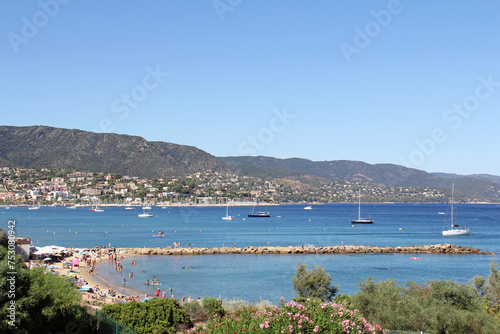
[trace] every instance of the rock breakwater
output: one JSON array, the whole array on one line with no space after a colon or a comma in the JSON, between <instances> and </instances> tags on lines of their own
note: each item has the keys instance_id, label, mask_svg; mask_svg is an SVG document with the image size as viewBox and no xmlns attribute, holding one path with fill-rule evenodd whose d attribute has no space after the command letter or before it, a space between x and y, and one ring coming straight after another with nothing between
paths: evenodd
<instances>
[{"instance_id":1,"label":"rock breakwater","mask_svg":"<svg viewBox=\"0 0 500 334\"><path fill-rule=\"evenodd\" d=\"M476 248L464 247L464 246L448 244L438 244L434 245L419 245L390 247L355 245L343 245L319 247L313 246L288 246L284 247L278 246L268 246L266 247L254 246L239 248L236 247L206 248L119 248L120 253L130 256L143 255L203 255L226 254L329 254L355 254L378 253L384 253L389 254L394 253L417 254L475 254L488 255L493 253L487 252L483 252Z\"/></svg>"}]
</instances>

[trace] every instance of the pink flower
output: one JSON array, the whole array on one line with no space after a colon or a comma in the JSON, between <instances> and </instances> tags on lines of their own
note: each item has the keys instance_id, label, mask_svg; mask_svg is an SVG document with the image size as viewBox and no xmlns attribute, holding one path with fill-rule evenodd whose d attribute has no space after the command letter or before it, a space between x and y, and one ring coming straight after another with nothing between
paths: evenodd
<instances>
[{"instance_id":1,"label":"pink flower","mask_svg":"<svg viewBox=\"0 0 500 334\"><path fill-rule=\"evenodd\" d=\"M318 326L317 324L313 330L313 332L316 332L314 333L318 332L319 328L319 324Z\"/></svg>"}]
</instances>

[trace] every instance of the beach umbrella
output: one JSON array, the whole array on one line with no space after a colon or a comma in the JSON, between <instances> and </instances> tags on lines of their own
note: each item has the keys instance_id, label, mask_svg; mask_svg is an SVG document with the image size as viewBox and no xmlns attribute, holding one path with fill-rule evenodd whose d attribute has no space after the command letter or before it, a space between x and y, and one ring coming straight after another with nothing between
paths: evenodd
<instances>
[{"instance_id":1,"label":"beach umbrella","mask_svg":"<svg viewBox=\"0 0 500 334\"><path fill-rule=\"evenodd\" d=\"M53 260L49 257L45 258L44 257L43 261L48 261Z\"/></svg>"},{"instance_id":2,"label":"beach umbrella","mask_svg":"<svg viewBox=\"0 0 500 334\"><path fill-rule=\"evenodd\" d=\"M67 274L68 277L72 276L76 276L76 273L72 272L71 272Z\"/></svg>"},{"instance_id":3,"label":"beach umbrella","mask_svg":"<svg viewBox=\"0 0 500 334\"><path fill-rule=\"evenodd\" d=\"M51 265L46 268L51 269L57 268L57 266L53 265Z\"/></svg>"},{"instance_id":4,"label":"beach umbrella","mask_svg":"<svg viewBox=\"0 0 500 334\"><path fill-rule=\"evenodd\" d=\"M92 288L86 286L84 286L82 287L77 291L88 291Z\"/></svg>"},{"instance_id":5,"label":"beach umbrella","mask_svg":"<svg viewBox=\"0 0 500 334\"><path fill-rule=\"evenodd\" d=\"M76 259L72 261L72 265L78 265L80 261L81 260Z\"/></svg>"},{"instance_id":6,"label":"beach umbrella","mask_svg":"<svg viewBox=\"0 0 500 334\"><path fill-rule=\"evenodd\" d=\"M141 300L140 302L145 302L147 300L151 300L151 297L147 297L147 298Z\"/></svg>"},{"instance_id":7,"label":"beach umbrella","mask_svg":"<svg viewBox=\"0 0 500 334\"><path fill-rule=\"evenodd\" d=\"M61 264L65 265L69 266L73 264L72 263L67 261L66 261Z\"/></svg>"}]
</instances>

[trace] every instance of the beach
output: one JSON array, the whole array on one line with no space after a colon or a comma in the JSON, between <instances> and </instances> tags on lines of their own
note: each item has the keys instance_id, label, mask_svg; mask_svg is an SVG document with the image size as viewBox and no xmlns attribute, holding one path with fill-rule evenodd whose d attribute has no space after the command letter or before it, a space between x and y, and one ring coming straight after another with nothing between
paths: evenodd
<instances>
[{"instance_id":1,"label":"beach","mask_svg":"<svg viewBox=\"0 0 500 334\"><path fill-rule=\"evenodd\" d=\"M119 302L125 302L133 300L139 301L145 298L150 298L151 296L125 285L119 285L111 282L98 274L102 266L109 266L114 265L112 260L108 254L103 254L99 252L84 250L76 251L70 248L65 251L71 255L60 258L59 262L44 263L44 265L47 269L61 276L75 278L75 283L79 288L83 302L95 308L100 308L101 305ZM124 255L117 255L117 260L123 260ZM27 265L33 265L34 261L30 261ZM87 290L83 292L82 288ZM92 264L87 263L89 260ZM76 260L77 264L73 264ZM66 265L69 263L73 265Z\"/></svg>"},{"instance_id":2,"label":"beach","mask_svg":"<svg viewBox=\"0 0 500 334\"><path fill-rule=\"evenodd\" d=\"M110 243L124 259L122 272L117 272L106 256L96 263L96 275L84 278L93 280L102 279L97 284L118 291L126 278L126 287L140 291L139 296L154 295L157 286L147 286L143 283L155 276L162 282L160 289L172 287L175 297L215 297L229 300L239 298L250 301L258 301L262 298L278 303L280 297L293 298L291 278L299 261L310 266L321 264L341 288L342 293L352 294L358 291L358 281L371 276L378 280L393 279L403 282L414 280L421 282L439 279L454 279L460 282L467 282L475 275L488 276L491 256L486 253L499 253L498 205L458 205L460 225L470 227L472 234L461 238L443 237L441 231L447 206L435 204L379 204L369 207L376 223L365 225L352 225L347 217L355 205L331 205L314 206L308 211L297 205L273 207L271 218L246 218L247 208L232 208L235 219L231 222L220 220L226 211L219 208L172 208L168 211L152 207L156 217L145 219L138 218L136 212L117 207L108 207L101 213L57 207L31 211L24 208L10 208L9 215L16 219L17 235L31 237L32 245L37 248L57 245L75 251L109 248ZM88 273L88 267L83 263L79 272ZM159 231L164 231L165 237L153 237ZM135 273L133 279L128 278L131 270ZM456 248L447 245L459 245L465 248ZM133 259L138 263L131 267ZM411 257L422 258L414 261Z\"/></svg>"},{"instance_id":3,"label":"beach","mask_svg":"<svg viewBox=\"0 0 500 334\"><path fill-rule=\"evenodd\" d=\"M154 291L149 294L127 285L133 281L128 277L135 268L135 262L134 258L155 255L185 256L229 254L242 256L252 254L333 254L399 253L406 254L480 254L484 255L489 254L476 249L449 244L439 245L411 246L394 248L388 247L350 245L321 247L312 247L290 246L285 247L205 248L161 248L157 249L145 248L127 248L65 249L63 253L70 255L61 258L59 262L52 263L48 268L61 276L74 276L78 279L75 284L81 289L88 289L88 291L80 291L83 302L98 307L105 304L135 300L138 301L155 296ZM147 286L153 291L160 287L152 284ZM117 284L123 278L126 284ZM150 277L152 283L156 276ZM138 266L136 270L141 270L142 266ZM161 292L160 297L165 291L164 287ZM133 260L125 260L129 257ZM168 296L172 296L170 290Z\"/></svg>"}]
</instances>

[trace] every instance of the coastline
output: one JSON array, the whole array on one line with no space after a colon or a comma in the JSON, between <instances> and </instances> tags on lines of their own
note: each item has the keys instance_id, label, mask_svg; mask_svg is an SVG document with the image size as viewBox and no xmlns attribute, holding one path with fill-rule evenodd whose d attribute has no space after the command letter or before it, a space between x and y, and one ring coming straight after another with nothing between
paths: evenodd
<instances>
[{"instance_id":1,"label":"coastline","mask_svg":"<svg viewBox=\"0 0 500 334\"><path fill-rule=\"evenodd\" d=\"M92 275L89 274L86 269L89 267L83 268L83 267L77 271L79 275L83 277L84 280L88 282L89 285L94 286L98 285L101 289L107 289L111 288L115 291L117 296L137 296L141 298L145 295L145 293L127 286L120 285L113 283L109 281L99 274L99 272L102 266L101 262L98 267L95 268ZM109 260L103 260L106 261L109 265Z\"/></svg>"},{"instance_id":2,"label":"coastline","mask_svg":"<svg viewBox=\"0 0 500 334\"><path fill-rule=\"evenodd\" d=\"M54 263L55 268L51 268L52 271L63 277L69 277L69 274L73 274L80 280L75 283L79 287L85 286L91 288L91 291L80 291L82 302L88 305L92 308L99 309L105 304L109 304L119 302L126 302L132 300L139 301L147 297L156 297L130 287L121 285L111 282L101 275L99 273L103 265L112 265L111 260L108 260L108 256L90 256L96 263L92 274L88 273L90 268L84 261L80 261L79 266L74 266L70 269L65 268L62 262L67 261L71 262L79 257L75 253L71 255L63 258L61 262ZM114 293L114 296L106 292L111 289ZM71 251L74 249L67 249Z\"/></svg>"},{"instance_id":3,"label":"coastline","mask_svg":"<svg viewBox=\"0 0 500 334\"><path fill-rule=\"evenodd\" d=\"M193 203L165 203L165 205L156 204L151 206L161 209L175 207L180 207L184 208L191 207L226 207L227 203L197 204ZM313 205L318 206L332 204L355 204L358 202L320 202L308 203L304 202L294 203L264 203L260 202L259 205L264 207L269 206L296 205ZM377 202L362 202L362 204L371 204L375 205L382 204L449 204L449 202L390 202L385 201ZM455 203L462 205L499 205L500 202L489 202L479 201L477 202L461 202ZM142 205L111 204L100 204L99 207L125 207L130 206L136 209L142 209ZM255 206L255 202L236 202L234 203L230 203L229 207L250 207ZM67 203L64 205L39 205L42 207L51 207L55 206L62 207L66 207L72 205L76 205L76 207L92 207L92 204L79 204ZM1 205L5 207L29 207L33 204L27 203L16 203L18 204Z\"/></svg>"},{"instance_id":4,"label":"coastline","mask_svg":"<svg viewBox=\"0 0 500 334\"><path fill-rule=\"evenodd\" d=\"M121 263L125 263L124 259L128 257L163 255L175 255L179 256L192 255L241 254L360 254L376 253L389 254L399 253L404 254L465 254L488 255L495 254L488 252L483 252L478 249L449 244L426 245L391 247L352 245L317 247L312 246L260 247L228 248L230 247L215 248L116 248L116 259ZM109 250L105 249L103 253L92 250L86 251L69 248L65 250L73 253L59 262L54 263L55 268L51 269L62 276L68 277L72 274L86 282L86 286L92 289L88 292L80 290L82 303L98 309L104 305L108 304L133 300L139 301L149 297L156 298L153 292L141 291L136 287L134 288L114 282L103 274L113 272L112 270L106 270L105 266L114 266L115 264L110 255L105 253ZM79 266L64 267L62 261L72 262L80 258ZM88 273L91 267L82 259L86 252L86 258L94 262L94 269L92 274ZM107 293L111 289L115 295ZM128 284L129 278L125 275ZM82 283L79 283L80 288Z\"/></svg>"}]
</instances>

